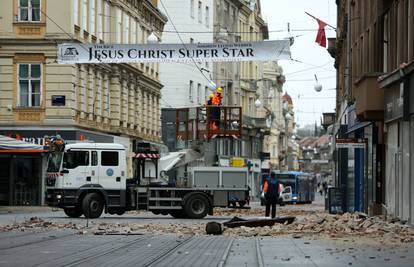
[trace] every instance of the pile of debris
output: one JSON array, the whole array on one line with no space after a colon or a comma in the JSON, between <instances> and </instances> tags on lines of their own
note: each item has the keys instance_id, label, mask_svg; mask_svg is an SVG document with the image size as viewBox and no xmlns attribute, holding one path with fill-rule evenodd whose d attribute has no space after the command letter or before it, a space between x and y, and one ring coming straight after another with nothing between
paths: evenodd
<instances>
[{"instance_id":1,"label":"pile of debris","mask_svg":"<svg viewBox=\"0 0 414 267\"><path fill-rule=\"evenodd\" d=\"M385 221L379 217L369 217L360 213L351 214L346 213L342 215L331 215L325 214L321 217L316 214L300 218L290 224L277 224L270 226L252 228L243 226L239 228L225 229L224 235L231 236L270 236L291 235L296 238L307 236L315 238L343 239L344 238L364 238L373 239L382 244L396 243L403 243L414 242L414 228L397 223L393 223Z\"/></svg>"},{"instance_id":2,"label":"pile of debris","mask_svg":"<svg viewBox=\"0 0 414 267\"><path fill-rule=\"evenodd\" d=\"M332 215L324 213L315 213L309 212L305 215L297 216L295 221L291 220L273 225L255 224L256 227L246 227L254 225L243 224L239 227L232 228L221 225L220 234L227 236L240 236L244 237L261 236L277 236L290 235L296 238L306 237L316 239L324 239L322 238L345 240L369 240L379 244L386 244L390 245L414 242L414 228L395 222L386 221L380 217L369 217L365 214L357 213L352 214L346 213L342 215ZM188 223L143 224L135 223L127 223L123 224L115 223L98 223L94 221L90 221L88 227L84 224L67 223L61 224L43 220L37 217L33 217L23 223L0 226L0 232L13 231L34 231L68 229L74 230L80 234L92 233L99 235L111 234L116 235L164 234L193 235L206 235L206 224L196 221ZM248 220L264 220L256 218L248 218ZM240 210L240 212L246 212L246 210Z\"/></svg>"},{"instance_id":3,"label":"pile of debris","mask_svg":"<svg viewBox=\"0 0 414 267\"><path fill-rule=\"evenodd\" d=\"M264 207L260 208L241 209L229 208L214 208L214 216L228 216L232 217L235 216L239 217L248 216L252 216L257 217L264 216L265 211ZM290 207L278 207L277 210L277 215L280 216L304 216L321 212L323 212L323 210L320 211L316 210L307 210L303 208L299 207L297 209L293 209Z\"/></svg>"},{"instance_id":4,"label":"pile of debris","mask_svg":"<svg viewBox=\"0 0 414 267\"><path fill-rule=\"evenodd\" d=\"M100 224L90 230L97 235L129 235L152 234L167 234L190 235L205 235L205 223L185 224L133 224L128 224L120 225L104 224Z\"/></svg>"},{"instance_id":5,"label":"pile of debris","mask_svg":"<svg viewBox=\"0 0 414 267\"><path fill-rule=\"evenodd\" d=\"M47 221L44 220L38 217L32 217L29 219L22 223L16 223L8 225L0 226L0 232L19 231L23 232L28 231L32 229L38 230L47 228L48 229L67 229L80 230L82 227L74 223L70 222L63 224L58 224L53 222Z\"/></svg>"}]
</instances>

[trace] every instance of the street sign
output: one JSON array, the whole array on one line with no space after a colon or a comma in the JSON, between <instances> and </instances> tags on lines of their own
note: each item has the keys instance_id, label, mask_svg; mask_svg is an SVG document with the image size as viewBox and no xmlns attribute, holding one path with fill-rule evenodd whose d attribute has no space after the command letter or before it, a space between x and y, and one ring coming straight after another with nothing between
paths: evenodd
<instances>
[{"instance_id":1,"label":"street sign","mask_svg":"<svg viewBox=\"0 0 414 267\"><path fill-rule=\"evenodd\" d=\"M245 163L244 159L242 158L232 158L230 161L230 166L233 167L244 167L246 166Z\"/></svg>"},{"instance_id":2,"label":"street sign","mask_svg":"<svg viewBox=\"0 0 414 267\"><path fill-rule=\"evenodd\" d=\"M361 139L343 138L339 138L337 139L336 140L336 148L365 148L366 144L366 140L365 139Z\"/></svg>"}]
</instances>

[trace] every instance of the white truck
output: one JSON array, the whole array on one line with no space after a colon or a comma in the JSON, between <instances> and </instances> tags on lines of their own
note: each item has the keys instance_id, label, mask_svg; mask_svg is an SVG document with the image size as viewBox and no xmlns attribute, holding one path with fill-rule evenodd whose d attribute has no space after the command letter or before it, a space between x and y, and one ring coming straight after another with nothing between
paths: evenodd
<instances>
[{"instance_id":1,"label":"white truck","mask_svg":"<svg viewBox=\"0 0 414 267\"><path fill-rule=\"evenodd\" d=\"M121 215L128 210L146 210L151 211L155 214L171 215L176 218L190 218L199 219L213 213L213 207L225 207L229 205L229 200L234 198L247 200L248 196L247 168L217 167L199 167L187 168L189 162L193 161L195 152L190 150L174 153L161 158L157 151L150 151L148 146L143 146L143 150L135 151L133 160L134 178L127 178L127 156L125 147L120 144L98 143L77 143L64 145L61 140L57 146L52 137L46 180L46 199L49 206L62 208L69 217L79 217L83 215L89 218L99 218L103 212ZM175 177L168 174L180 169L182 174Z\"/></svg>"}]
</instances>

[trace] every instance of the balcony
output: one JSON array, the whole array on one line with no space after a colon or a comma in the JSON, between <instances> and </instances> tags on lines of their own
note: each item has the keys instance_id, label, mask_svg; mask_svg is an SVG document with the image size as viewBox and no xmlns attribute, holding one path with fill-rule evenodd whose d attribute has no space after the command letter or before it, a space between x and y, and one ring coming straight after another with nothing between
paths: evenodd
<instances>
[{"instance_id":1,"label":"balcony","mask_svg":"<svg viewBox=\"0 0 414 267\"><path fill-rule=\"evenodd\" d=\"M355 99L356 115L360 121L379 121L383 120L384 116L384 94L383 90L379 86L377 80L381 73L367 73L355 82L353 88L353 95Z\"/></svg>"},{"instance_id":2,"label":"balcony","mask_svg":"<svg viewBox=\"0 0 414 267\"><path fill-rule=\"evenodd\" d=\"M252 117L244 115L243 116L243 126L247 128L253 128L260 129L264 131L264 134L270 134L270 128L267 122L267 118L265 117Z\"/></svg>"}]
</instances>

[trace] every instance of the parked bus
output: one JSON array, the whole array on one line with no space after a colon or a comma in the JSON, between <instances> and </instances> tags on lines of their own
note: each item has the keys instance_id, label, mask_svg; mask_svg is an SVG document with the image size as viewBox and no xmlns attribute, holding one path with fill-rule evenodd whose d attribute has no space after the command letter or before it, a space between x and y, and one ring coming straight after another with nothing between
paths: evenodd
<instances>
[{"instance_id":1,"label":"parked bus","mask_svg":"<svg viewBox=\"0 0 414 267\"><path fill-rule=\"evenodd\" d=\"M315 199L315 177L314 177L307 173L294 171L290 171L286 172L275 173L276 177L279 181L285 188L291 187L292 194L292 198L291 202L296 203L312 203Z\"/></svg>"}]
</instances>

